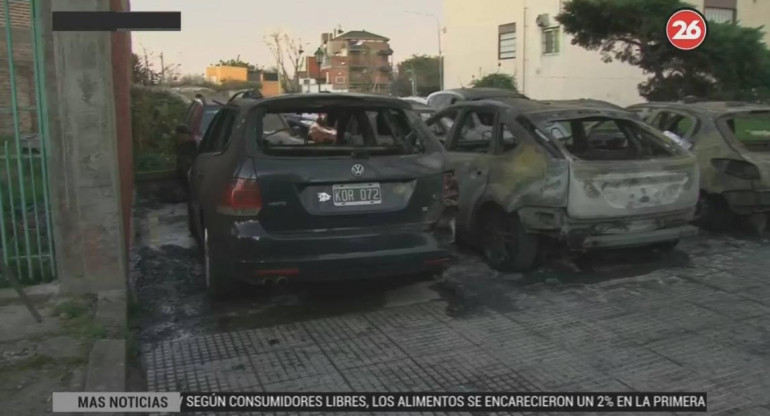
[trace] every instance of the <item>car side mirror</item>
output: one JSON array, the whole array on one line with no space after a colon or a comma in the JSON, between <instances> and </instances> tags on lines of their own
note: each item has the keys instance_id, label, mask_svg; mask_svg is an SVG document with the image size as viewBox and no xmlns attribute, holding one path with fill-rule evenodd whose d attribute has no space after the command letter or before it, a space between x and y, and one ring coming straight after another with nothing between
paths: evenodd
<instances>
[{"instance_id":1,"label":"car side mirror","mask_svg":"<svg viewBox=\"0 0 770 416\"><path fill-rule=\"evenodd\" d=\"M303 130L300 126L296 125L292 125L291 128L291 129L296 135L301 136L303 135Z\"/></svg>"}]
</instances>

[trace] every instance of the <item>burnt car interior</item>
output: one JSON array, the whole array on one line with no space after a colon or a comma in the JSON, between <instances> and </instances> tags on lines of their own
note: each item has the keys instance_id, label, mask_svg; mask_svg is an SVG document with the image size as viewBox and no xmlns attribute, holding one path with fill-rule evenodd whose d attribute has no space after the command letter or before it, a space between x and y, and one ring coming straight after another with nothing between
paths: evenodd
<instances>
[{"instance_id":1,"label":"burnt car interior","mask_svg":"<svg viewBox=\"0 0 770 416\"><path fill-rule=\"evenodd\" d=\"M725 123L736 140L749 150L758 151L770 151L770 112L758 111L735 113L725 119Z\"/></svg>"},{"instance_id":2,"label":"burnt car interior","mask_svg":"<svg viewBox=\"0 0 770 416\"><path fill-rule=\"evenodd\" d=\"M561 142L564 146L573 156L583 160L633 160L646 159L676 155L680 152L673 144L668 143L667 138L661 136L644 127L639 123L628 120L596 116L564 120L549 121L545 123L545 129L552 137Z\"/></svg>"},{"instance_id":3,"label":"burnt car interior","mask_svg":"<svg viewBox=\"0 0 770 416\"><path fill-rule=\"evenodd\" d=\"M350 155L357 156L410 154L421 153L425 151L424 132L416 124L418 117L398 108L378 107L369 108L358 106L336 106L312 109L299 108L293 111L267 112L262 118L261 133L257 134L259 144L267 155L299 156ZM273 117L283 118L280 114L296 114L313 120L335 137L331 141L315 142L310 134L301 135L296 130L267 121Z\"/></svg>"}]
</instances>

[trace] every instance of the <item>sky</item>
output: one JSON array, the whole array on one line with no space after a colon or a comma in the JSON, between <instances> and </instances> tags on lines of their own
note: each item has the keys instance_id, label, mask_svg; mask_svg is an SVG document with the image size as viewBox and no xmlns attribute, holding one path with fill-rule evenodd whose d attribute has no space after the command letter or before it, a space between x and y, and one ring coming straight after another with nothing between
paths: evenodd
<instances>
[{"instance_id":1,"label":"sky","mask_svg":"<svg viewBox=\"0 0 770 416\"><path fill-rule=\"evenodd\" d=\"M390 38L390 46L394 51L393 62L399 62L414 54L438 55L438 33L437 20L442 20L442 0L332 0L321 1L297 0L131 0L132 11L181 11L182 29L178 32L132 32L132 49L141 56L146 49L157 69L160 69L158 57L162 52L165 66L178 63L182 75L204 73L206 67L219 61L235 58L240 54L240 59L261 67L275 66L275 60L265 43L265 36L278 30L302 41L303 49L312 53L320 45L321 33L328 32L339 25L343 31L364 30Z\"/></svg>"}]
</instances>

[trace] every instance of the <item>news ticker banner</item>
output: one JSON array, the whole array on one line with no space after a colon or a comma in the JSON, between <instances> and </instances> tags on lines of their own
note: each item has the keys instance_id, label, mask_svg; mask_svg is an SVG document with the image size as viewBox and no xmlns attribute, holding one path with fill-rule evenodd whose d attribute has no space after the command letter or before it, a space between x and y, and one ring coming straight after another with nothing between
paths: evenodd
<instances>
[{"instance_id":1,"label":"news ticker banner","mask_svg":"<svg viewBox=\"0 0 770 416\"><path fill-rule=\"evenodd\" d=\"M702 392L688 393L681 392L539 393L318 393L189 393L184 392L154 393L138 393L118 392L108 393L86 392L53 393L52 412L168 412L297 411L347 412L352 411L402 412L407 411L421 412L426 411L541 412L707 412L707 394Z\"/></svg>"}]
</instances>

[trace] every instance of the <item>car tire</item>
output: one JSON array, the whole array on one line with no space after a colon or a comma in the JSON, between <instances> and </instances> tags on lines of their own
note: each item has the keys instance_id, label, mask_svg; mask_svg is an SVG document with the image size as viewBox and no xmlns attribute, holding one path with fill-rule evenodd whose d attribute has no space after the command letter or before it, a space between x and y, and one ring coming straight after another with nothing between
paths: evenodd
<instances>
[{"instance_id":1,"label":"car tire","mask_svg":"<svg viewBox=\"0 0 770 416\"><path fill-rule=\"evenodd\" d=\"M534 267L537 257L539 246L539 238L533 234L528 234L515 214L508 214L500 209L488 209L483 212L479 222L480 240L482 250L487 264L494 269L503 272L518 272L530 270Z\"/></svg>"},{"instance_id":2,"label":"car tire","mask_svg":"<svg viewBox=\"0 0 770 416\"><path fill-rule=\"evenodd\" d=\"M208 232L205 226L202 231L202 241L204 276L207 293L211 298L219 300L228 298L234 292L234 285L232 281L226 278L219 272L220 264L216 259L212 259L210 254Z\"/></svg>"},{"instance_id":3,"label":"car tire","mask_svg":"<svg viewBox=\"0 0 770 416\"><path fill-rule=\"evenodd\" d=\"M703 193L699 200L696 210L696 223L707 230L719 232L727 231L735 226L736 216L732 211L726 201L721 196L708 194Z\"/></svg>"}]
</instances>

